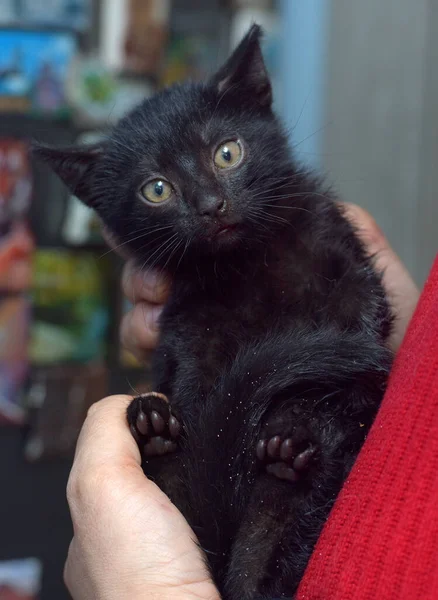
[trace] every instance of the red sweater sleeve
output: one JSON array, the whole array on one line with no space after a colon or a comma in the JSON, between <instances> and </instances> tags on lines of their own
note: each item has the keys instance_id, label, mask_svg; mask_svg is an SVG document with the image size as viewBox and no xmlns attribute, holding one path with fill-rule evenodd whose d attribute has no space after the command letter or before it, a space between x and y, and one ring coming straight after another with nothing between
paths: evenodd
<instances>
[{"instance_id":1,"label":"red sweater sleeve","mask_svg":"<svg viewBox=\"0 0 438 600\"><path fill-rule=\"evenodd\" d=\"M369 435L348 479L334 507L315 549L297 594L297 600L438 600L438 260L438 256L393 367L386 395Z\"/></svg>"}]
</instances>

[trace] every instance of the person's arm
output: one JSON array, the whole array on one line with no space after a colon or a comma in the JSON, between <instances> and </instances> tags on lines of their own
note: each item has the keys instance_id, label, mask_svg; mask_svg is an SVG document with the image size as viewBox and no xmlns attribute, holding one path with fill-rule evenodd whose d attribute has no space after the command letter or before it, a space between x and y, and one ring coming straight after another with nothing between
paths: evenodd
<instances>
[{"instance_id":1,"label":"person's arm","mask_svg":"<svg viewBox=\"0 0 438 600\"><path fill-rule=\"evenodd\" d=\"M438 596L438 309L438 256L395 360L385 396L374 423L349 477L337 500L320 537L296 596L301 600L376 600L436 600Z\"/></svg>"},{"instance_id":2,"label":"person's arm","mask_svg":"<svg viewBox=\"0 0 438 600\"><path fill-rule=\"evenodd\" d=\"M403 263L391 247L388 241L372 216L359 206L345 203L344 208L346 216L355 227L369 254L373 257L376 270L382 274L384 287L395 318L389 345L394 352L399 349L409 323L416 307L419 297L419 291Z\"/></svg>"}]
</instances>

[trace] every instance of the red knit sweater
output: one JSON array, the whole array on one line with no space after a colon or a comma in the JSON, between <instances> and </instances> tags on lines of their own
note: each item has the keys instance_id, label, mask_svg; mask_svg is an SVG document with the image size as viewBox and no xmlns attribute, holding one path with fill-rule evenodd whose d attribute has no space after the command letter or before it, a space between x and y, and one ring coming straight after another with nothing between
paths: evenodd
<instances>
[{"instance_id":1,"label":"red knit sweater","mask_svg":"<svg viewBox=\"0 0 438 600\"><path fill-rule=\"evenodd\" d=\"M438 600L438 260L438 256L394 365L385 397L375 422L353 469L335 505L314 552L297 594L297 600Z\"/></svg>"}]
</instances>

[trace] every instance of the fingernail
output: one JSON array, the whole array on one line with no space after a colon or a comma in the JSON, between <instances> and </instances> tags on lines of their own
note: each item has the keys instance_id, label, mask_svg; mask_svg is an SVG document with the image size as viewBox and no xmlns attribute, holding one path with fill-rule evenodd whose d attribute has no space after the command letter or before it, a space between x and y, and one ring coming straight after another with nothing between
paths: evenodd
<instances>
[{"instance_id":1,"label":"fingernail","mask_svg":"<svg viewBox=\"0 0 438 600\"><path fill-rule=\"evenodd\" d=\"M156 271L152 271L145 274L144 280L149 289L154 291L157 298L164 297L167 293L170 286L170 283L167 277L162 274Z\"/></svg>"},{"instance_id":2,"label":"fingernail","mask_svg":"<svg viewBox=\"0 0 438 600\"><path fill-rule=\"evenodd\" d=\"M158 330L160 325L159 320L161 314L164 306L158 305L156 306L155 306L150 309L151 329L156 330Z\"/></svg>"}]
</instances>

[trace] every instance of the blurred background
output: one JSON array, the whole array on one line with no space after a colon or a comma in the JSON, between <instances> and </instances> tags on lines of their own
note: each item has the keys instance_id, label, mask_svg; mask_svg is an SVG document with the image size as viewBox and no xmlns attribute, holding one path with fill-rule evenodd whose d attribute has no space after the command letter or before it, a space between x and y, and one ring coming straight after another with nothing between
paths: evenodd
<instances>
[{"instance_id":1,"label":"blurred background","mask_svg":"<svg viewBox=\"0 0 438 600\"><path fill-rule=\"evenodd\" d=\"M423 284L438 246L438 110L438 3L430 0L173 0L0 0L0 600L17 598L59 600L69 597L62 584L62 569L72 533L65 498L65 488L78 431L90 404L108 393L148 390L149 368L141 366L118 345L118 327L122 313L129 308L119 292L120 262L105 246L92 214L70 195L47 169L28 160L29 140L60 144L96 141L131 107L164 85L189 77L201 78L211 73L226 57L254 20L266 28L263 50L274 85L276 109L285 122L299 161L326 175L341 198L361 205L372 213L419 284Z\"/></svg>"}]
</instances>

